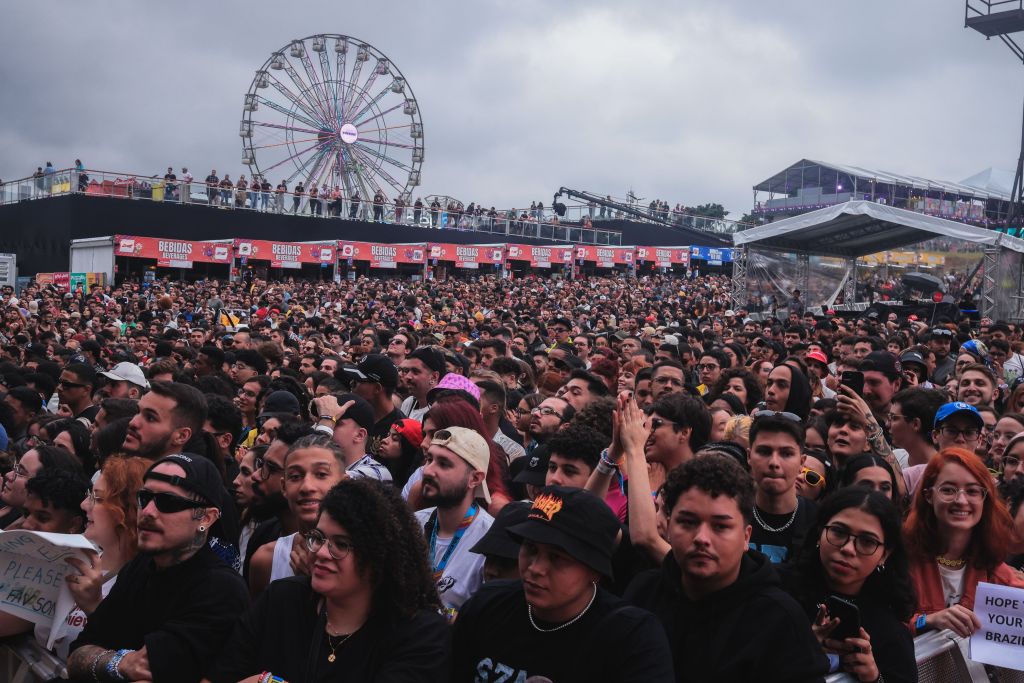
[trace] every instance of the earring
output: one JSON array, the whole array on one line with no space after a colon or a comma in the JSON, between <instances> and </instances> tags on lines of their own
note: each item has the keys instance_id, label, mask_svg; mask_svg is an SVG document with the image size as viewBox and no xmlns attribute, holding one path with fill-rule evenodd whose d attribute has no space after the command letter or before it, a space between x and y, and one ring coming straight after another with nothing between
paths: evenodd
<instances>
[{"instance_id":1,"label":"earring","mask_svg":"<svg viewBox=\"0 0 1024 683\"><path fill-rule=\"evenodd\" d=\"M884 571L885 567L884 563L880 563L876 568L876 572L881 573Z\"/></svg>"},{"instance_id":2,"label":"earring","mask_svg":"<svg viewBox=\"0 0 1024 683\"><path fill-rule=\"evenodd\" d=\"M200 532L204 532L206 531L206 527L204 525L200 525L198 529Z\"/></svg>"},{"instance_id":3,"label":"earring","mask_svg":"<svg viewBox=\"0 0 1024 683\"><path fill-rule=\"evenodd\" d=\"M820 549L820 540L816 545L815 547L816 549Z\"/></svg>"}]
</instances>

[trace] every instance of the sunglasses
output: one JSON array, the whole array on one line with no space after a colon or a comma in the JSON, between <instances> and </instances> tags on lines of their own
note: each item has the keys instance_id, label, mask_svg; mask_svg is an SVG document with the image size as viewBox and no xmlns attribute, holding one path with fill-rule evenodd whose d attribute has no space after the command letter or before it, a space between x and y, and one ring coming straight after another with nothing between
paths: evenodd
<instances>
[{"instance_id":1,"label":"sunglasses","mask_svg":"<svg viewBox=\"0 0 1024 683\"><path fill-rule=\"evenodd\" d=\"M777 411L759 410L754 416L754 420L771 417L778 417L794 423L802 424L803 420L797 415L793 413L785 411Z\"/></svg>"},{"instance_id":2,"label":"sunglasses","mask_svg":"<svg viewBox=\"0 0 1024 683\"><path fill-rule=\"evenodd\" d=\"M59 381L59 385L64 388L83 388L91 386L86 384L73 382L68 380L62 379Z\"/></svg>"},{"instance_id":3,"label":"sunglasses","mask_svg":"<svg viewBox=\"0 0 1024 683\"><path fill-rule=\"evenodd\" d=\"M154 502L157 510L162 513L169 514L197 508L205 508L209 505L185 497L170 493L160 492L155 492L145 489L140 489L137 494L137 500L139 509L141 510L147 507L150 502Z\"/></svg>"},{"instance_id":4,"label":"sunglasses","mask_svg":"<svg viewBox=\"0 0 1024 683\"><path fill-rule=\"evenodd\" d=\"M825 477L817 472L808 468L804 467L801 470L801 475L803 476L804 480L809 486L817 488L825 485Z\"/></svg>"}]
</instances>

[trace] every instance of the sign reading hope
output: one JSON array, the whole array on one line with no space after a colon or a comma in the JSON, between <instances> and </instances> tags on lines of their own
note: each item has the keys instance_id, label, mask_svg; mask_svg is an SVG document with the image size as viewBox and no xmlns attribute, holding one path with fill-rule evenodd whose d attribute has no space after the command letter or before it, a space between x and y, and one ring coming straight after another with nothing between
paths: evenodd
<instances>
[{"instance_id":1,"label":"sign reading hope","mask_svg":"<svg viewBox=\"0 0 1024 683\"><path fill-rule=\"evenodd\" d=\"M64 578L67 573L76 571L65 561L69 557L86 558L84 550L95 550L94 546L83 535L63 534L16 530L0 532L0 610L36 624L64 623L75 604ZM49 647L60 634L58 629L51 629Z\"/></svg>"},{"instance_id":2,"label":"sign reading hope","mask_svg":"<svg viewBox=\"0 0 1024 683\"><path fill-rule=\"evenodd\" d=\"M975 601L974 611L981 623L981 628L973 634L970 640L970 658L975 661L1018 670L1024 670L1024 589L1015 588L982 582L978 584Z\"/></svg>"}]
</instances>

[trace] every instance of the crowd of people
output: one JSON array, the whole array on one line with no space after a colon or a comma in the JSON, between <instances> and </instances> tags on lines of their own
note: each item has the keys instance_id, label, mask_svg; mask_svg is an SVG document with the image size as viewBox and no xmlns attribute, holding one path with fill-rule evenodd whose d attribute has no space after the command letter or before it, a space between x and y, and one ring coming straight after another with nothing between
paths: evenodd
<instances>
[{"instance_id":1,"label":"crowd of people","mask_svg":"<svg viewBox=\"0 0 1024 683\"><path fill-rule=\"evenodd\" d=\"M980 581L1024 588L1024 340L1020 326L1004 322L820 316L800 309L758 322L731 308L727 277L463 279L431 280L125 282L72 294L36 284L2 292L4 324L0 330L0 506L0 528L84 535L97 549L71 561L65 579L77 605L63 624L37 625L0 612L0 636L30 633L65 659L70 680L239 683L279 681L821 681L831 672L844 671L859 681L917 681L914 635L945 628L964 638L981 627L973 606Z\"/></svg>"}]
</instances>

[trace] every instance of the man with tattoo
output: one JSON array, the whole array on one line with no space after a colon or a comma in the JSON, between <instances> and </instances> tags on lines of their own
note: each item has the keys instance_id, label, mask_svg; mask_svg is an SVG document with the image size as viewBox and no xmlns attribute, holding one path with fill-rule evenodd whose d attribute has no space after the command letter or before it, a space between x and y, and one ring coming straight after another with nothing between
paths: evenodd
<instances>
[{"instance_id":1,"label":"man with tattoo","mask_svg":"<svg viewBox=\"0 0 1024 683\"><path fill-rule=\"evenodd\" d=\"M207 536L221 515L220 500L221 479L215 466L208 459L188 454L175 454L160 459L147 471L138 494L138 556L120 571L114 586L89 619L88 624L72 646L67 668L70 680L109 681L152 681L156 683L198 683L230 633L235 619L248 605L248 592L240 576L225 564L207 544Z\"/></svg>"}]
</instances>

